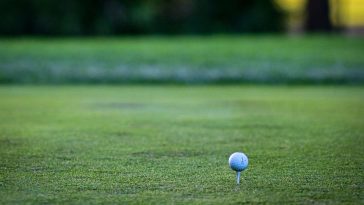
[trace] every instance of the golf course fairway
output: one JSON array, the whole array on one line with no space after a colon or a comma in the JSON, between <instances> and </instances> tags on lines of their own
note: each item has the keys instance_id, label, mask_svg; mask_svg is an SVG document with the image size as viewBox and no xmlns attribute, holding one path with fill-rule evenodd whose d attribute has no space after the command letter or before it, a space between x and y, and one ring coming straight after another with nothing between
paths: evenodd
<instances>
[{"instance_id":1,"label":"golf course fairway","mask_svg":"<svg viewBox=\"0 0 364 205\"><path fill-rule=\"evenodd\" d=\"M37 86L1 85L0 90L0 204L79 204L84 203L88 204L189 203L193 204L214 203L226 204L243 203L310 204L363 204L364 166L364 86L257 86L241 85L185 86L172 85L166 86L131 85L119 86L87 85L71 86ZM235 174L228 166L228 159L231 153L242 151L249 157L249 167L242 172L240 185L236 185Z\"/></svg>"}]
</instances>

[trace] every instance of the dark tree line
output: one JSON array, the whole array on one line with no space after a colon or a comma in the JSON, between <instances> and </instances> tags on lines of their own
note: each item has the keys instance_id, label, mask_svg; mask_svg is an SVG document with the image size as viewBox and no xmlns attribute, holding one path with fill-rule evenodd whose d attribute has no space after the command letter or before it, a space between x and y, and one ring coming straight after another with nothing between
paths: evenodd
<instances>
[{"instance_id":1,"label":"dark tree line","mask_svg":"<svg viewBox=\"0 0 364 205\"><path fill-rule=\"evenodd\" d=\"M268 32L278 32L284 30L284 14L272 0L61 0L0 0L0 34L5 35L89 35L142 34L197 34L220 33Z\"/></svg>"}]
</instances>

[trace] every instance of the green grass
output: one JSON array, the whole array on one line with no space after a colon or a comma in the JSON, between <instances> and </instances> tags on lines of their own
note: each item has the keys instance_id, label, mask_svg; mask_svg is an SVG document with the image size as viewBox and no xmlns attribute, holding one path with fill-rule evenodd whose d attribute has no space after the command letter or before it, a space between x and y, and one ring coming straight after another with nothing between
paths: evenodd
<instances>
[{"instance_id":1,"label":"green grass","mask_svg":"<svg viewBox=\"0 0 364 205\"><path fill-rule=\"evenodd\" d=\"M141 82L166 83L230 83L234 82L275 83L364 83L364 40L360 38L349 38L337 36L310 36L298 37L276 36L213 36L209 37L160 37L121 38L107 39L100 38L78 39L34 39L28 38L0 39L0 83L36 83L40 84L49 83L57 84L72 83L137 83Z\"/></svg>"},{"instance_id":2,"label":"green grass","mask_svg":"<svg viewBox=\"0 0 364 205\"><path fill-rule=\"evenodd\" d=\"M35 86L31 87L13 86L1 86L0 94L0 204L47 204L146 203L215 203L220 204L243 203L310 204L363 204L364 170L364 87L312 87L220 86L169 86L165 87L157 86ZM235 174L229 168L227 162L229 155L236 151L244 151L250 159L250 166L242 175L241 186L235 186Z\"/></svg>"}]
</instances>

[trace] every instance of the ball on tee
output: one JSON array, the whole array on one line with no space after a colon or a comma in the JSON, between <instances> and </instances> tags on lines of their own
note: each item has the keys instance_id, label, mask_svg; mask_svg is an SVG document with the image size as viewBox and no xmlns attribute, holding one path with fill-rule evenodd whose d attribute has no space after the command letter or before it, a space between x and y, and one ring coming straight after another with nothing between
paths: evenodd
<instances>
[{"instance_id":1,"label":"ball on tee","mask_svg":"<svg viewBox=\"0 0 364 205\"><path fill-rule=\"evenodd\" d=\"M232 154L231 155L229 158L229 165L231 169L237 172L240 172L244 170L248 167L248 160L247 156L243 153L239 152L236 152Z\"/></svg>"}]
</instances>

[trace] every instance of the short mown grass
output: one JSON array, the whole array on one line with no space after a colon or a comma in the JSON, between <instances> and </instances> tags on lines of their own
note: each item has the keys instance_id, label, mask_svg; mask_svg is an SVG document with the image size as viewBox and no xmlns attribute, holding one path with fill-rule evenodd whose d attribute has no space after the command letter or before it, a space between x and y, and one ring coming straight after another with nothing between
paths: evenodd
<instances>
[{"instance_id":1,"label":"short mown grass","mask_svg":"<svg viewBox=\"0 0 364 205\"><path fill-rule=\"evenodd\" d=\"M360 38L352 38L337 36L313 36L292 37L284 36L212 36L204 37L143 37L106 39L102 38L74 39L58 39L30 38L0 39L0 83L48 84L91 83L166 83L189 84L223 83L308 84L312 83L321 84L364 84L364 40Z\"/></svg>"},{"instance_id":2,"label":"short mown grass","mask_svg":"<svg viewBox=\"0 0 364 205\"><path fill-rule=\"evenodd\" d=\"M336 86L324 87L300 86L294 87L236 86L91 86L0 86L0 204L95 204L204 203L230 204L237 203L316 204L363 204L364 168L364 87L345 87ZM235 173L229 169L227 161L230 154L236 151L243 151L248 155L250 162L249 168L243 173L240 186L235 185Z\"/></svg>"}]
</instances>

